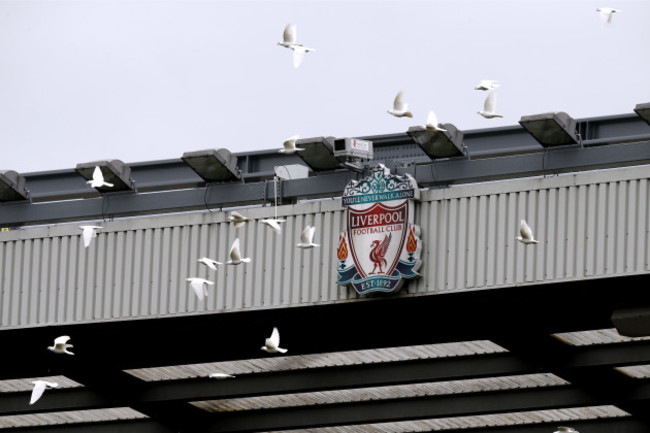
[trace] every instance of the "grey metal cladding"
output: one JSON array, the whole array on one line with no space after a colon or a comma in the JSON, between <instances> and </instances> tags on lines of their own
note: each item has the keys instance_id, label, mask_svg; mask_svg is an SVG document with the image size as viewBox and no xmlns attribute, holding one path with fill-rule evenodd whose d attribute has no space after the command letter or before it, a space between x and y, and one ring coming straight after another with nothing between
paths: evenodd
<instances>
[{"instance_id":1,"label":"grey metal cladding","mask_svg":"<svg viewBox=\"0 0 650 433\"><path fill-rule=\"evenodd\" d=\"M227 220L227 212L192 212L163 216L120 219L98 222L103 227L88 248L84 248L78 223L34 227L0 233L0 325L4 328L253 309L362 300L353 289L336 286L336 250L340 231L345 230L345 214L337 198L277 207L279 216L287 220L280 236L258 221L274 215L273 207L253 207L239 210L257 220L237 230ZM487 289L647 272L650 255L648 197L649 165L464 185L422 191L415 217L423 239L421 278L408 282L397 296L411 296L469 290ZM225 263L232 241L239 236L243 255L252 258L252 263L210 270L196 261L203 255ZM184 278L197 276L215 281L205 302L200 304ZM526 218L540 244L526 246L515 241L520 218ZM295 248L304 225L316 225L315 241L322 246L309 250Z\"/></svg>"}]
</instances>

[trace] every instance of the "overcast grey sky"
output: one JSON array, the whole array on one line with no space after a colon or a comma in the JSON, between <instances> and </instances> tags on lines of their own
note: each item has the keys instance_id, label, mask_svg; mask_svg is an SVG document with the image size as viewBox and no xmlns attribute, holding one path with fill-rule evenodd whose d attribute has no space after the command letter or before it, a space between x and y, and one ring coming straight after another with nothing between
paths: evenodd
<instances>
[{"instance_id":1,"label":"overcast grey sky","mask_svg":"<svg viewBox=\"0 0 650 433\"><path fill-rule=\"evenodd\" d=\"M462 130L515 125L521 116L561 110L576 118L632 113L636 103L650 102L650 0L554 0L301 1L117 1L0 0L0 141L3 147L1 168L27 172L74 168L78 163L117 158L127 163L177 158L187 151L226 147L233 152L275 149L289 136L360 136L404 132L411 126L424 124L428 110L434 110L442 123L452 123ZM307 54L300 68L293 69L290 51L277 45L288 22L297 24L297 41L318 50ZM486 93L472 90L480 79L498 79L496 108L505 118L487 120L475 113L482 108ZM395 118L386 113L399 89L403 89L415 118ZM602 27L595 8L605 6L620 8L611 26Z\"/></svg>"}]
</instances>

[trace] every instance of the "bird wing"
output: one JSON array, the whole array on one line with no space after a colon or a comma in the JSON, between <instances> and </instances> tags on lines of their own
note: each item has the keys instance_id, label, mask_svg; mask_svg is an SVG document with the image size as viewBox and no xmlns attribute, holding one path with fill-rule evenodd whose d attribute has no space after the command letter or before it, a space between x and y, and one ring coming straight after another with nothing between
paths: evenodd
<instances>
[{"instance_id":1,"label":"bird wing","mask_svg":"<svg viewBox=\"0 0 650 433\"><path fill-rule=\"evenodd\" d=\"M265 219L261 222L269 226L272 230L278 234L280 234L282 229L278 221L274 219Z\"/></svg>"},{"instance_id":2,"label":"bird wing","mask_svg":"<svg viewBox=\"0 0 650 433\"><path fill-rule=\"evenodd\" d=\"M232 245L230 252L230 256L232 260L233 261L237 262L241 260L241 257L239 243L239 238L236 238Z\"/></svg>"},{"instance_id":3,"label":"bird wing","mask_svg":"<svg viewBox=\"0 0 650 433\"><path fill-rule=\"evenodd\" d=\"M269 338L270 343L277 348L278 346L279 348L280 340L280 336L277 327L274 327L271 335Z\"/></svg>"},{"instance_id":4,"label":"bird wing","mask_svg":"<svg viewBox=\"0 0 650 433\"><path fill-rule=\"evenodd\" d=\"M377 247L376 250L378 256L382 258L384 257L386 253L392 237L392 233L387 234L384 239Z\"/></svg>"},{"instance_id":5,"label":"bird wing","mask_svg":"<svg viewBox=\"0 0 650 433\"><path fill-rule=\"evenodd\" d=\"M291 44L295 43L296 37L296 26L293 24L289 23L285 28L283 34L283 40L285 44Z\"/></svg>"},{"instance_id":6,"label":"bird wing","mask_svg":"<svg viewBox=\"0 0 650 433\"><path fill-rule=\"evenodd\" d=\"M429 111L427 118L426 124L426 128L429 129L436 129L438 124L438 121L436 116L434 112L433 111Z\"/></svg>"},{"instance_id":7,"label":"bird wing","mask_svg":"<svg viewBox=\"0 0 650 433\"><path fill-rule=\"evenodd\" d=\"M407 106L404 101L403 91L399 91L396 96L394 100L393 106L394 110L399 111L405 111L407 110Z\"/></svg>"},{"instance_id":8,"label":"bird wing","mask_svg":"<svg viewBox=\"0 0 650 433\"><path fill-rule=\"evenodd\" d=\"M301 64L305 54L306 50L303 46L294 44L293 46L292 44L293 56L293 64L294 68L298 68Z\"/></svg>"},{"instance_id":9,"label":"bird wing","mask_svg":"<svg viewBox=\"0 0 650 433\"><path fill-rule=\"evenodd\" d=\"M42 395L43 394L46 387L46 382L44 381L39 380L32 382L34 385L30 400L30 405L34 403L39 400Z\"/></svg>"},{"instance_id":10,"label":"bird wing","mask_svg":"<svg viewBox=\"0 0 650 433\"><path fill-rule=\"evenodd\" d=\"M59 345L65 345L70 338L69 336L59 336L61 337L57 337L54 341L54 344L58 346Z\"/></svg>"},{"instance_id":11,"label":"bird wing","mask_svg":"<svg viewBox=\"0 0 650 433\"><path fill-rule=\"evenodd\" d=\"M532 240L533 238L533 234L531 229L527 223L524 219L522 219L520 225L520 233L522 237L523 238Z\"/></svg>"},{"instance_id":12,"label":"bird wing","mask_svg":"<svg viewBox=\"0 0 650 433\"><path fill-rule=\"evenodd\" d=\"M283 143L284 149L289 150L294 150L296 149L295 144L299 137L299 135L295 135L286 139Z\"/></svg>"},{"instance_id":13,"label":"bird wing","mask_svg":"<svg viewBox=\"0 0 650 433\"><path fill-rule=\"evenodd\" d=\"M202 280L198 279L191 279L191 286L200 302L203 302L205 294L204 287L204 283Z\"/></svg>"},{"instance_id":14,"label":"bird wing","mask_svg":"<svg viewBox=\"0 0 650 433\"><path fill-rule=\"evenodd\" d=\"M495 90L490 90L484 104L484 112L491 113L495 112L495 101L496 95L494 91Z\"/></svg>"},{"instance_id":15,"label":"bird wing","mask_svg":"<svg viewBox=\"0 0 650 433\"><path fill-rule=\"evenodd\" d=\"M94 235L94 228L91 226L82 226L83 232L84 247L88 247L89 246Z\"/></svg>"},{"instance_id":16,"label":"bird wing","mask_svg":"<svg viewBox=\"0 0 650 433\"><path fill-rule=\"evenodd\" d=\"M301 235L301 241L306 244L309 244L313 243L313 238L315 230L315 226L306 226L302 232Z\"/></svg>"},{"instance_id":17,"label":"bird wing","mask_svg":"<svg viewBox=\"0 0 650 433\"><path fill-rule=\"evenodd\" d=\"M95 168L93 172L93 181L95 182L99 182L103 183L104 181L103 175L101 170L99 166L95 166Z\"/></svg>"}]
</instances>

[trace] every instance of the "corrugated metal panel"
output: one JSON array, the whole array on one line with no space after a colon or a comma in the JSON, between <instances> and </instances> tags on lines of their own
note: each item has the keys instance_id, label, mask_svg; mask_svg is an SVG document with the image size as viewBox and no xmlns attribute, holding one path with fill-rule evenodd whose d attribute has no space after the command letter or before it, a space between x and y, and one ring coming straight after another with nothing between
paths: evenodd
<instances>
[{"instance_id":1,"label":"corrugated metal panel","mask_svg":"<svg viewBox=\"0 0 650 433\"><path fill-rule=\"evenodd\" d=\"M427 345L410 346L352 351L289 356L281 356L211 363L135 369L124 371L144 381L154 381L206 377L215 372L237 375L288 370L355 365L374 363L466 356L481 354L506 352L507 350L490 341L481 340L476 341Z\"/></svg>"},{"instance_id":2,"label":"corrugated metal panel","mask_svg":"<svg viewBox=\"0 0 650 433\"><path fill-rule=\"evenodd\" d=\"M607 344L620 343L632 341L641 341L650 340L650 337L630 337L622 336L613 328L611 329L607 329L562 333L552 334L552 336L567 344L575 346L583 346L603 344Z\"/></svg>"},{"instance_id":3,"label":"corrugated metal panel","mask_svg":"<svg viewBox=\"0 0 650 433\"><path fill-rule=\"evenodd\" d=\"M148 417L139 412L127 407L121 408L97 409L90 410L53 412L33 414L5 416L0 416L0 428L31 427L53 425L81 423L124 420L137 419L143 419Z\"/></svg>"},{"instance_id":4,"label":"corrugated metal panel","mask_svg":"<svg viewBox=\"0 0 650 433\"><path fill-rule=\"evenodd\" d=\"M209 412L223 412L317 405L391 399L410 398L416 397L457 394L473 392L481 392L569 385L567 381L549 373L461 380L389 386L304 393L237 398L192 402L196 407Z\"/></svg>"},{"instance_id":5,"label":"corrugated metal panel","mask_svg":"<svg viewBox=\"0 0 650 433\"><path fill-rule=\"evenodd\" d=\"M360 298L354 290L336 285L335 254L339 233L345 228L345 215L338 199L278 207L278 215L288 220L280 237L256 221L236 230L227 221L227 212L197 212L147 218L134 218L101 222L103 228L89 248L83 248L79 223L30 228L0 233L0 327L16 327L140 317L276 307L356 300ZM416 222L421 226L423 243L421 278L410 282L400 296L429 294L648 272L650 249L648 182L650 166L634 167L459 186L425 191L416 207ZM251 264L221 267L214 273L195 262L203 255L225 262L232 241L239 236L243 253L253 259ZM184 278L198 276L214 280L206 302L200 305ZM515 240L520 218L527 218L541 244L526 247ZM309 250L295 248L303 227L308 224L316 225L316 240L322 247ZM274 215L273 207L246 208L245 213L257 220Z\"/></svg>"},{"instance_id":6,"label":"corrugated metal panel","mask_svg":"<svg viewBox=\"0 0 650 433\"><path fill-rule=\"evenodd\" d=\"M624 374L630 377L637 379L645 379L650 378L650 365L637 365L639 366L615 367L615 370L619 371Z\"/></svg>"},{"instance_id":7,"label":"corrugated metal panel","mask_svg":"<svg viewBox=\"0 0 650 433\"><path fill-rule=\"evenodd\" d=\"M614 406L592 406L572 408L522 412L517 412L489 415L428 419L422 420L372 424L302 429L298 429L287 431L274 431L273 433L402 433L425 431L434 431L464 429L487 427L500 427L531 424L554 423L549 428L549 432L554 431L560 422L569 425L572 421L628 417L628 413Z\"/></svg>"},{"instance_id":8,"label":"corrugated metal panel","mask_svg":"<svg viewBox=\"0 0 650 433\"><path fill-rule=\"evenodd\" d=\"M31 391L34 386L31 382L37 380L44 380L50 382L58 383L57 389L62 389L80 387L84 386L75 381L64 376L49 376L47 377L27 378L4 380L0 380L0 393Z\"/></svg>"}]
</instances>

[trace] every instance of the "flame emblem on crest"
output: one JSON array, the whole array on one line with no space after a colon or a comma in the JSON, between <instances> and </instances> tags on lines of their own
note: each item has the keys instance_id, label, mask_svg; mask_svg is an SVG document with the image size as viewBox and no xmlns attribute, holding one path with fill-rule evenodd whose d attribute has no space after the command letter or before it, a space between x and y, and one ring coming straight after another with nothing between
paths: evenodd
<instances>
[{"instance_id":1,"label":"flame emblem on crest","mask_svg":"<svg viewBox=\"0 0 650 433\"><path fill-rule=\"evenodd\" d=\"M411 254L415 252L417 248L417 242L415 238L415 228L411 227L408 238L406 246L406 249L409 254Z\"/></svg>"},{"instance_id":2,"label":"flame emblem on crest","mask_svg":"<svg viewBox=\"0 0 650 433\"><path fill-rule=\"evenodd\" d=\"M348 255L348 250L346 244L345 239L343 235L340 235L339 242L339 246L337 250L337 256L339 260L343 261L347 259Z\"/></svg>"}]
</instances>

